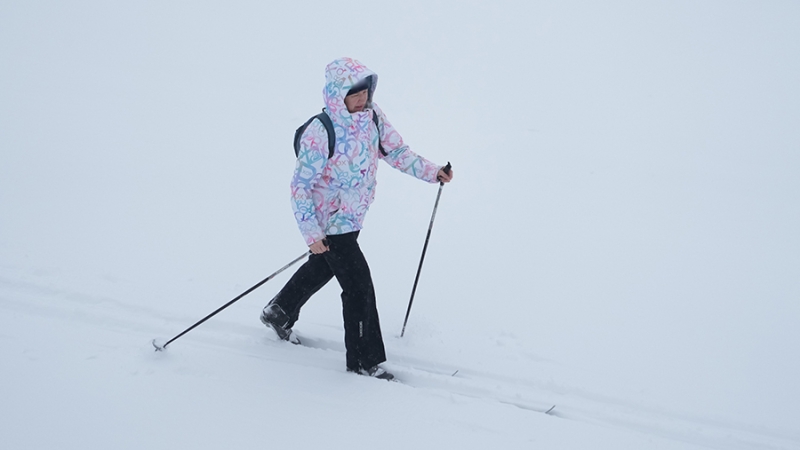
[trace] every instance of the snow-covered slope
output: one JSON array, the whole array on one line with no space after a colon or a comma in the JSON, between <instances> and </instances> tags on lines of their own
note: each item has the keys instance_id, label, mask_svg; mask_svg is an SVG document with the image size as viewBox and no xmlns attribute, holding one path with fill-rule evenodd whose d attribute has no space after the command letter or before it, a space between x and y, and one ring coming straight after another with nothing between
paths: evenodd
<instances>
[{"instance_id":1,"label":"snow-covered slope","mask_svg":"<svg viewBox=\"0 0 800 450\"><path fill-rule=\"evenodd\" d=\"M37 284L36 277L7 271L0 284L3 357L4 440L9 448L259 448L288 445L297 448L346 448L357 443L374 443L384 448L633 448L717 448L722 449L797 448L798 434L715 420L637 404L565 384L543 373L558 372L557 364L517 352L510 361L507 354L479 360L464 352L453 353L430 339L411 336L386 340L393 362L386 364L402 382L391 383L345 373L340 330L328 324L310 323L301 328L304 347L277 341L258 324L219 318L159 353L147 343L151 336L166 336L195 318L187 315L164 313L156 309Z\"/></svg>"},{"instance_id":2,"label":"snow-covered slope","mask_svg":"<svg viewBox=\"0 0 800 450\"><path fill-rule=\"evenodd\" d=\"M262 448L278 444L304 448L376 445L392 448L651 448L800 449L800 359L800 201L800 86L800 6L794 2L613 2L382 2L331 9L330 2L242 2L226 5L203 2L0 2L0 387L0 434L3 448ZM324 65L342 55L357 57L381 76L376 99L413 149L438 163L453 162L457 180L445 188L406 337L398 337L437 188L385 168L361 241L372 268L391 367L403 382L387 383L345 374L338 290L333 282L310 302L296 328L309 347L282 346L258 323L258 313L287 277L272 281L160 353L152 352L150 339L168 339L304 251L288 202L292 131L320 107Z\"/></svg>"}]
</instances>

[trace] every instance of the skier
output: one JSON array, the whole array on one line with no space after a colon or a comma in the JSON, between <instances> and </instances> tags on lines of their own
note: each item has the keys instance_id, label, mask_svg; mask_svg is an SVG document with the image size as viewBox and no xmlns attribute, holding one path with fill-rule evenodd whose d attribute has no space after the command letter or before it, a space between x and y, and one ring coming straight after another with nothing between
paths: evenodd
<instances>
[{"instance_id":1,"label":"skier","mask_svg":"<svg viewBox=\"0 0 800 450\"><path fill-rule=\"evenodd\" d=\"M280 339L300 343L291 331L301 309L308 299L335 276L340 286L344 321L347 371L389 380L395 377L380 366L386 359L370 269L357 241L366 214L375 196L378 162L382 159L396 169L429 183L450 182L454 175L411 151L373 99L378 79L377 75L358 61L350 58L340 58L326 66L326 83L323 93L326 110L335 130L335 150L329 159L328 132L320 120L312 120L300 137L297 162L291 184L291 201L298 226L312 254L263 310L260 320L276 332Z\"/></svg>"}]
</instances>

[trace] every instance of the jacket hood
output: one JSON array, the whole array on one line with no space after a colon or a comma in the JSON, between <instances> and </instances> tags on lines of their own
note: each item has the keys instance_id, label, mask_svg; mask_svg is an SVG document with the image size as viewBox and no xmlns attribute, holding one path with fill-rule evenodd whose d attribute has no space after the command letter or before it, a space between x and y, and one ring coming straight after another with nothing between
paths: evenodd
<instances>
[{"instance_id":1,"label":"jacket hood","mask_svg":"<svg viewBox=\"0 0 800 450\"><path fill-rule=\"evenodd\" d=\"M345 106L344 99L348 92L354 85L368 77L372 77L366 108L372 108L372 101L378 79L377 75L357 60L350 58L340 58L330 63L326 68L326 82L323 95L328 114L334 122L345 126L350 124L353 118Z\"/></svg>"}]
</instances>

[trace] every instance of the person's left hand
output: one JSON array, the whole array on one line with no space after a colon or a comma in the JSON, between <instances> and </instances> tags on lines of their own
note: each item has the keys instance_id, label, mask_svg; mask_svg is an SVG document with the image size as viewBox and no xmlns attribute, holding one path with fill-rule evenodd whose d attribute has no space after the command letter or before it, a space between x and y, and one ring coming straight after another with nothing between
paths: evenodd
<instances>
[{"instance_id":1,"label":"person's left hand","mask_svg":"<svg viewBox=\"0 0 800 450\"><path fill-rule=\"evenodd\" d=\"M452 180L454 173L451 167L449 173L445 172L443 167L442 169L440 169L437 175L437 180L443 183L448 183Z\"/></svg>"},{"instance_id":2,"label":"person's left hand","mask_svg":"<svg viewBox=\"0 0 800 450\"><path fill-rule=\"evenodd\" d=\"M314 254L321 254L329 250L328 243L327 239L323 238L315 242L309 246L310 251Z\"/></svg>"}]
</instances>

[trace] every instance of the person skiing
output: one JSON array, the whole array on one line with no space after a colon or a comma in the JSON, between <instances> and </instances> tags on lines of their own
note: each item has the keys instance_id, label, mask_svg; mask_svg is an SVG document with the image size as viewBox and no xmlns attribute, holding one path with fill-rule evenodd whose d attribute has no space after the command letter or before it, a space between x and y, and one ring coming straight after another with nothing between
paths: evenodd
<instances>
[{"instance_id":1,"label":"person skiing","mask_svg":"<svg viewBox=\"0 0 800 450\"><path fill-rule=\"evenodd\" d=\"M299 229L311 252L307 262L301 266L274 298L264 308L259 319L283 340L300 343L291 330L298 319L300 310L310 297L335 276L340 286L344 323L347 371L391 381L395 377L380 366L386 359L370 269L357 241L366 214L375 196L378 163L381 159L396 169L429 183L450 182L454 174L411 151L373 99L378 79L377 75L354 58L340 58L326 66L326 82L323 92L324 102L335 132L335 149L329 158L328 132L320 120L312 120L300 136L296 166L291 183L291 203Z\"/></svg>"}]
</instances>

